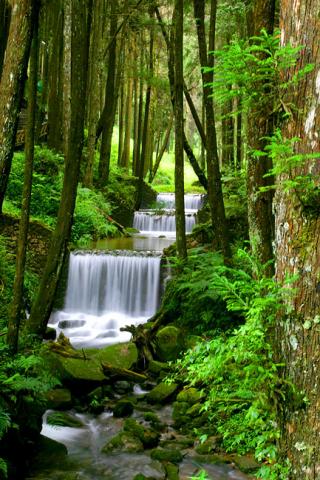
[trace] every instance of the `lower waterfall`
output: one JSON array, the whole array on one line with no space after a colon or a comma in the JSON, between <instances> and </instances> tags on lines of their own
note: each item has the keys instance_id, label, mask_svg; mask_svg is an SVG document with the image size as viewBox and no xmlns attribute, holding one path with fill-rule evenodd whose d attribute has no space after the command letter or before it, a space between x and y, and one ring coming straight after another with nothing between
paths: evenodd
<instances>
[{"instance_id":1,"label":"lower waterfall","mask_svg":"<svg viewBox=\"0 0 320 480\"><path fill-rule=\"evenodd\" d=\"M130 333L120 332L120 328L128 324L137 323L143 323L155 313L159 305L160 289L160 272L161 254L136 254L122 251L121 254L89 252L83 253L77 252L70 254L67 288L64 307L62 311L54 312L49 326L55 327L58 333L63 332L75 347L90 346L100 346L121 341L127 341L130 337Z\"/></svg>"}]
</instances>

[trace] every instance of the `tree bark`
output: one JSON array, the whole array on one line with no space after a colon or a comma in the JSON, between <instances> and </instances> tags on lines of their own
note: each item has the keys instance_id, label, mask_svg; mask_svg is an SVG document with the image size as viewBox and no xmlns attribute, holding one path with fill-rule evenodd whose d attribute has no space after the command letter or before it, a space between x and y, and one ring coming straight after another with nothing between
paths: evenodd
<instances>
[{"instance_id":1,"label":"tree bark","mask_svg":"<svg viewBox=\"0 0 320 480\"><path fill-rule=\"evenodd\" d=\"M226 257L230 257L230 249L227 231L224 203L223 198L218 154L214 111L210 85L213 81L213 72L206 72L202 71L203 92L206 116L206 149L208 184L208 198L211 214L211 221L214 233L214 248L220 250ZM205 28L205 0L194 0L194 14L197 28L200 62L202 69L207 66L213 67L214 57L207 54L207 50ZM210 26L209 41L209 51L214 51L215 43L215 33L216 13L217 5L216 0L211 0Z\"/></svg>"},{"instance_id":2,"label":"tree bark","mask_svg":"<svg viewBox=\"0 0 320 480\"><path fill-rule=\"evenodd\" d=\"M4 65L0 85L0 216L2 213L2 208L11 167L15 142L15 138L18 124L18 119L25 81L32 35L31 34L35 10L35 0L14 0L12 3L12 15Z\"/></svg>"},{"instance_id":3,"label":"tree bark","mask_svg":"<svg viewBox=\"0 0 320 480\"><path fill-rule=\"evenodd\" d=\"M165 152L168 145L170 136L172 129L174 116L171 114L165 135L162 145L159 150L152 172L150 175L149 179L149 183L153 183L152 182L155 177L157 172L160 165L161 160Z\"/></svg>"},{"instance_id":4,"label":"tree bark","mask_svg":"<svg viewBox=\"0 0 320 480\"><path fill-rule=\"evenodd\" d=\"M175 122L175 196L176 240L177 256L183 260L187 257L185 226L184 191L184 153L183 142L184 120L183 116L184 112L183 103L183 33L183 14L184 10L183 5L183 0L175 0L174 22L175 68L175 100L174 104Z\"/></svg>"},{"instance_id":5,"label":"tree bark","mask_svg":"<svg viewBox=\"0 0 320 480\"><path fill-rule=\"evenodd\" d=\"M16 266L13 289L13 297L9 317L7 339L7 343L12 353L18 352L18 343L20 322L22 311L24 276L26 257L30 207L33 169L36 114L37 92L38 49L38 11L36 11L33 33L33 41L30 56L30 64L28 86L28 101L27 126L25 136L25 155L24 180L22 197L21 214L19 225L19 231L17 243Z\"/></svg>"},{"instance_id":6,"label":"tree bark","mask_svg":"<svg viewBox=\"0 0 320 480\"><path fill-rule=\"evenodd\" d=\"M2 70L6 47L8 38L10 23L11 12L11 8L7 0L3 0L0 4L0 82L1 80Z\"/></svg>"},{"instance_id":7,"label":"tree bark","mask_svg":"<svg viewBox=\"0 0 320 480\"><path fill-rule=\"evenodd\" d=\"M65 156L68 156L69 140L69 134L71 110L71 34L72 12L72 0L64 0L64 14L63 37L63 107L63 151Z\"/></svg>"},{"instance_id":8,"label":"tree bark","mask_svg":"<svg viewBox=\"0 0 320 480\"><path fill-rule=\"evenodd\" d=\"M247 168L248 219L250 243L253 254L258 259L261 264L266 264L269 260L273 258L272 245L272 241L274 229L274 222L272 216L272 196L271 192L261 193L260 188L270 184L270 179L266 179L265 175L271 167L268 157L257 157L252 153L256 150L264 151L266 142L265 138L272 133L272 104L268 112L264 103L261 109L261 103L255 102L250 111L248 118L248 143L249 151ZM263 27L272 34L274 21L275 0L255 0L253 7L252 20L249 35L259 35ZM265 273L272 275L273 270L271 266Z\"/></svg>"},{"instance_id":9,"label":"tree bark","mask_svg":"<svg viewBox=\"0 0 320 480\"><path fill-rule=\"evenodd\" d=\"M28 333L38 335L43 335L50 315L57 286L59 280L71 229L76 197L83 141L83 136L85 109L86 76L88 59L86 26L87 18L85 1L72 0L72 20L71 47L72 51L71 80L71 115L70 120L68 154L65 160L65 169L63 186L56 227L52 237L45 268L41 280L38 292L32 307L31 314L27 325Z\"/></svg>"},{"instance_id":10,"label":"tree bark","mask_svg":"<svg viewBox=\"0 0 320 480\"><path fill-rule=\"evenodd\" d=\"M294 384L296 392L295 396L287 396L281 403L279 418L282 431L280 445L283 457L288 457L292 465L290 480L316 480L320 478L320 430L319 409L320 387L320 360L319 347L320 339L319 322L320 300L320 254L319 179L320 167L319 158L306 160L290 174L284 175L277 179L277 188L274 201L275 212L276 280L281 285L285 285L287 276L297 275L297 280L293 286L292 295L286 301L289 312L286 317L279 319L277 327L276 349L281 363L285 363L283 373L284 381ZM302 140L294 144L294 153L299 155L319 152L320 104L319 77L320 53L319 47L320 35L320 0L309 2L297 2L291 0L281 2L281 12L280 23L282 44L303 45L296 67L287 72L285 81L308 63L316 66L313 71L302 79L290 92L290 100L296 107L293 115L283 129L282 134L284 138L298 137ZM297 191L284 192L283 181L310 174L314 182L310 187L311 199L308 203L308 192L304 191L304 205L300 200Z\"/></svg>"}]
</instances>

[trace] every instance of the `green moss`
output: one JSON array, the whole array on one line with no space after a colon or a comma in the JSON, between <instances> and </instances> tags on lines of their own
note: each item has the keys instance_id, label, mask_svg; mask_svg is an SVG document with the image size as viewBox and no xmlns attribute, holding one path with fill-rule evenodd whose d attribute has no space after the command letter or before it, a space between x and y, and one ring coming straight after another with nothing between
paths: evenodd
<instances>
[{"instance_id":1,"label":"green moss","mask_svg":"<svg viewBox=\"0 0 320 480\"><path fill-rule=\"evenodd\" d=\"M197 403L202 400L205 396L204 393L201 392L195 388L191 387L193 388L188 388L184 389L178 394L177 399L178 402L185 402L189 404L189 405L193 405Z\"/></svg>"},{"instance_id":2,"label":"green moss","mask_svg":"<svg viewBox=\"0 0 320 480\"><path fill-rule=\"evenodd\" d=\"M65 412L51 412L47 417L47 422L49 425L67 427L80 428L84 426L82 422L79 419L72 415Z\"/></svg>"},{"instance_id":3,"label":"green moss","mask_svg":"<svg viewBox=\"0 0 320 480\"><path fill-rule=\"evenodd\" d=\"M156 353L160 360L165 362L174 360L178 357L180 353L183 348L183 338L180 330L174 326L166 326L157 332L156 339Z\"/></svg>"},{"instance_id":4,"label":"green moss","mask_svg":"<svg viewBox=\"0 0 320 480\"><path fill-rule=\"evenodd\" d=\"M154 404L158 403L160 404L165 403L171 399L174 395L178 389L178 385L173 383L169 384L162 382L159 384L146 395L146 400L150 403L154 403Z\"/></svg>"},{"instance_id":5,"label":"green moss","mask_svg":"<svg viewBox=\"0 0 320 480\"><path fill-rule=\"evenodd\" d=\"M174 463L180 463L183 459L183 457L180 451L176 450L167 450L159 447L151 451L151 457L153 460L164 461Z\"/></svg>"},{"instance_id":6,"label":"green moss","mask_svg":"<svg viewBox=\"0 0 320 480\"><path fill-rule=\"evenodd\" d=\"M108 442L101 450L103 453L120 452L138 453L144 450L142 442L136 437L129 432L120 432Z\"/></svg>"},{"instance_id":7,"label":"green moss","mask_svg":"<svg viewBox=\"0 0 320 480\"><path fill-rule=\"evenodd\" d=\"M116 405L113 410L113 416L119 418L129 416L133 413L134 407L133 403L130 401L123 399L119 401L118 401Z\"/></svg>"}]
</instances>

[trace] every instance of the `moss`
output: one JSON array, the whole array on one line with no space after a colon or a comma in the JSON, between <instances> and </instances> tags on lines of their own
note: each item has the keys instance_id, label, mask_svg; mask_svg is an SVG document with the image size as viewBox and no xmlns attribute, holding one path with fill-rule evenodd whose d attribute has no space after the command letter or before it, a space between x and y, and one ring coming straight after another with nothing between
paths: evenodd
<instances>
[{"instance_id":1,"label":"moss","mask_svg":"<svg viewBox=\"0 0 320 480\"><path fill-rule=\"evenodd\" d=\"M143 444L145 448L152 448L158 445L160 436L159 433L152 429L145 428L134 419L127 419L124 424L124 430L129 432L140 440Z\"/></svg>"},{"instance_id":2,"label":"moss","mask_svg":"<svg viewBox=\"0 0 320 480\"><path fill-rule=\"evenodd\" d=\"M133 413L134 407L133 403L130 401L123 399L116 404L113 410L113 416L119 418L129 416Z\"/></svg>"},{"instance_id":3,"label":"moss","mask_svg":"<svg viewBox=\"0 0 320 480\"><path fill-rule=\"evenodd\" d=\"M165 403L171 399L174 395L178 389L178 385L173 383L174 384L169 384L162 382L159 384L146 395L146 400L150 403L154 403L154 404L158 403L160 404Z\"/></svg>"},{"instance_id":4,"label":"moss","mask_svg":"<svg viewBox=\"0 0 320 480\"><path fill-rule=\"evenodd\" d=\"M71 407L72 403L72 399L71 392L67 389L60 388L58 389L53 389L46 392L45 396L47 403L47 407L50 409L66 409Z\"/></svg>"},{"instance_id":5,"label":"moss","mask_svg":"<svg viewBox=\"0 0 320 480\"><path fill-rule=\"evenodd\" d=\"M191 387L192 388L188 388L184 389L178 394L177 399L178 402L185 402L192 406L200 401L205 397L204 393L201 392L195 388Z\"/></svg>"},{"instance_id":6,"label":"moss","mask_svg":"<svg viewBox=\"0 0 320 480\"><path fill-rule=\"evenodd\" d=\"M176 360L183 348L183 338L182 334L180 330L174 326L166 326L157 332L156 339L156 353L159 359L164 362L169 361Z\"/></svg>"},{"instance_id":7,"label":"moss","mask_svg":"<svg viewBox=\"0 0 320 480\"><path fill-rule=\"evenodd\" d=\"M47 417L47 422L49 425L67 427L80 428L84 426L82 422L79 419L72 415L64 412L51 412Z\"/></svg>"},{"instance_id":8,"label":"moss","mask_svg":"<svg viewBox=\"0 0 320 480\"><path fill-rule=\"evenodd\" d=\"M173 464L174 463L167 463L165 466L166 476L167 480L179 480L179 470L178 466Z\"/></svg>"},{"instance_id":9,"label":"moss","mask_svg":"<svg viewBox=\"0 0 320 480\"><path fill-rule=\"evenodd\" d=\"M169 462L174 463L179 463L183 460L183 456L180 451L176 450L170 450L164 449L159 447L151 451L151 458L154 460Z\"/></svg>"},{"instance_id":10,"label":"moss","mask_svg":"<svg viewBox=\"0 0 320 480\"><path fill-rule=\"evenodd\" d=\"M129 432L120 432L108 442L102 449L102 453L118 452L122 452L137 453L142 452L144 449L142 442L136 437Z\"/></svg>"}]
</instances>

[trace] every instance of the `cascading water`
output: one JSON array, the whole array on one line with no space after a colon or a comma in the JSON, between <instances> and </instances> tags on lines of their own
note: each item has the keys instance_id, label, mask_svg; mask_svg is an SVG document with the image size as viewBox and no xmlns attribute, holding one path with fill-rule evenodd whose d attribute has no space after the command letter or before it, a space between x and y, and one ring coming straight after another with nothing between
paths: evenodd
<instances>
[{"instance_id":1,"label":"cascading water","mask_svg":"<svg viewBox=\"0 0 320 480\"><path fill-rule=\"evenodd\" d=\"M175 194L169 193L161 193L157 195L157 203L159 206L159 210L142 210L135 212L133 227L140 231L142 234L167 235L175 235L176 228L175 215ZM196 215L199 208L201 207L203 199L203 195L197 194L189 194L184 196L185 208L185 213L186 233L191 233L192 229L196 222Z\"/></svg>"},{"instance_id":2,"label":"cascading water","mask_svg":"<svg viewBox=\"0 0 320 480\"><path fill-rule=\"evenodd\" d=\"M75 347L92 346L101 346L111 343L128 340L131 335L125 332L120 332L120 328L131 323L143 323L155 313L159 305L160 285L160 266L161 258L160 254L146 255L123 251L105 254L89 253L74 253L70 255L68 279L64 310L55 312L50 325L56 327L58 332L63 331Z\"/></svg>"}]
</instances>

